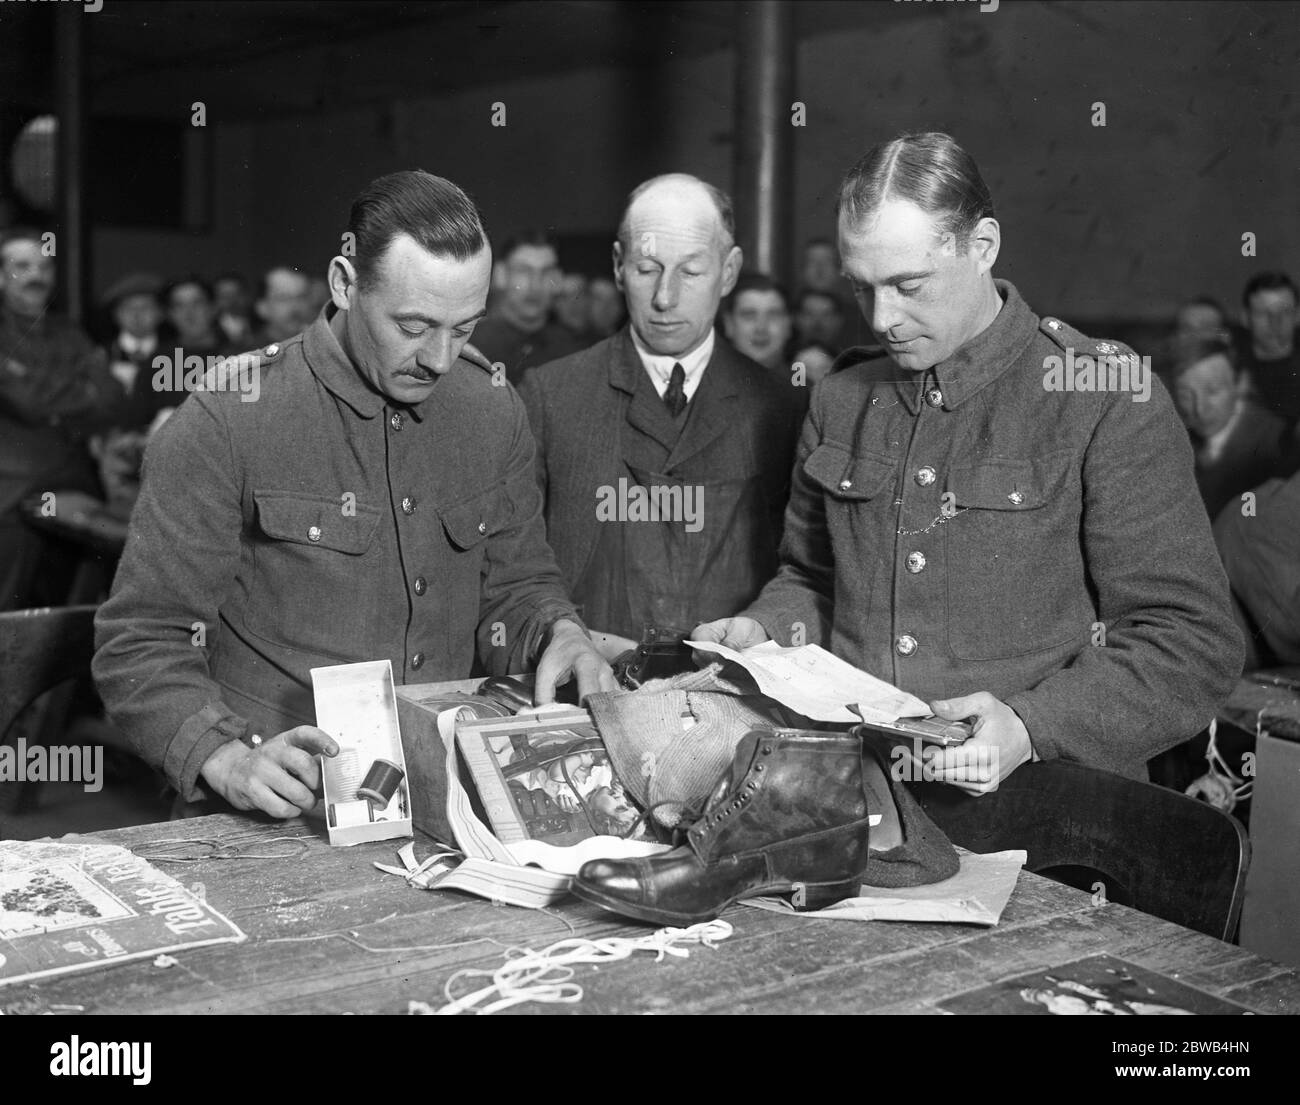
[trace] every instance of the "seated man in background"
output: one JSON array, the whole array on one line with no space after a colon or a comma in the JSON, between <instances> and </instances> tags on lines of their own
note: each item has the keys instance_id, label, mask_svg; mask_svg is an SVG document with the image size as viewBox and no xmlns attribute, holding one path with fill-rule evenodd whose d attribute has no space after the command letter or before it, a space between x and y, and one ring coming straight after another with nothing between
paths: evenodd
<instances>
[{"instance_id":1,"label":"seated man in background","mask_svg":"<svg viewBox=\"0 0 1300 1105\"><path fill-rule=\"evenodd\" d=\"M582 347L580 341L562 325L550 318L561 277L556 247L547 235L539 231L529 231L507 240L493 266L493 286L496 296L490 314L475 330L475 343L489 361L503 365L506 379L517 385L526 369L570 354Z\"/></svg>"},{"instance_id":2,"label":"seated man in background","mask_svg":"<svg viewBox=\"0 0 1300 1105\"><path fill-rule=\"evenodd\" d=\"M255 309L262 326L248 347L268 345L285 341L302 332L314 317L309 304L310 281L306 274L292 267L280 266L267 271L262 277Z\"/></svg>"},{"instance_id":3,"label":"seated man in background","mask_svg":"<svg viewBox=\"0 0 1300 1105\"><path fill-rule=\"evenodd\" d=\"M837 245L829 239L823 238L810 239L805 245L802 254L800 274L800 286L805 289L826 293L835 293L842 285L843 279Z\"/></svg>"},{"instance_id":4,"label":"seated man in background","mask_svg":"<svg viewBox=\"0 0 1300 1105\"><path fill-rule=\"evenodd\" d=\"M1175 339L1184 339L1189 336L1210 338L1215 337L1226 339L1229 334L1226 313L1218 301L1211 297L1202 295L1185 302L1176 310L1174 331L1173 335Z\"/></svg>"},{"instance_id":5,"label":"seated man in background","mask_svg":"<svg viewBox=\"0 0 1300 1105\"><path fill-rule=\"evenodd\" d=\"M613 336L623 327L627 316L623 295L612 278L605 276L593 276L588 283L588 328L591 335L597 340Z\"/></svg>"},{"instance_id":6,"label":"seated man in background","mask_svg":"<svg viewBox=\"0 0 1300 1105\"><path fill-rule=\"evenodd\" d=\"M1246 669L1300 664L1300 473L1285 479L1272 479L1255 489L1251 504L1234 504L1223 510L1214 522L1214 534L1233 594L1234 613L1247 642Z\"/></svg>"},{"instance_id":7,"label":"seated man in background","mask_svg":"<svg viewBox=\"0 0 1300 1105\"><path fill-rule=\"evenodd\" d=\"M582 352L527 372L519 388L537 441L548 535L568 587L591 627L638 641L647 625L683 632L700 620L734 613L752 599L773 571L799 414L788 382L717 340L714 323L720 300L735 287L742 263L729 199L718 189L684 173L651 178L631 193L613 248L615 279L627 297L630 325Z\"/></svg>"},{"instance_id":8,"label":"seated man in background","mask_svg":"<svg viewBox=\"0 0 1300 1105\"><path fill-rule=\"evenodd\" d=\"M806 288L797 296L794 319L797 341L804 344L822 343L836 354L843 348L844 308L839 296L830 291Z\"/></svg>"},{"instance_id":9,"label":"seated man in background","mask_svg":"<svg viewBox=\"0 0 1300 1105\"><path fill-rule=\"evenodd\" d=\"M553 309L555 320L565 327L576 340L584 345L592 344L597 338L590 330L590 306L587 277L581 273L567 272L562 276Z\"/></svg>"},{"instance_id":10,"label":"seated man in background","mask_svg":"<svg viewBox=\"0 0 1300 1105\"><path fill-rule=\"evenodd\" d=\"M124 391L119 421L106 433L91 438L90 450L97 460L104 494L112 513L122 519L128 517L139 490L139 470L148 435L163 414L178 404L180 396L154 387L154 356L174 354L174 350L161 350L159 331L163 317L160 298L161 280L149 273L138 273L127 276L110 288L104 297L119 333L107 349L110 370Z\"/></svg>"},{"instance_id":11,"label":"seated man in background","mask_svg":"<svg viewBox=\"0 0 1300 1105\"><path fill-rule=\"evenodd\" d=\"M1300 418L1300 353L1296 345L1297 307L1297 287L1288 275L1278 272L1264 272L1254 277L1247 283L1243 296L1245 330L1240 336L1240 363L1250 387L1264 406L1294 426Z\"/></svg>"},{"instance_id":12,"label":"seated man in background","mask_svg":"<svg viewBox=\"0 0 1300 1105\"><path fill-rule=\"evenodd\" d=\"M160 297L161 281L150 273L136 273L123 278L106 292L104 299L117 330L117 335L106 349L110 371L122 387L126 397L120 429L142 431L148 428L157 413L158 399L152 385L152 359L160 350L159 330L163 319Z\"/></svg>"},{"instance_id":13,"label":"seated man in background","mask_svg":"<svg viewBox=\"0 0 1300 1105\"><path fill-rule=\"evenodd\" d=\"M231 346L240 350L250 349L257 344L253 332L251 302L248 286L243 276L235 272L225 272L213 282L214 302L217 314L217 322L226 340Z\"/></svg>"},{"instance_id":14,"label":"seated man in background","mask_svg":"<svg viewBox=\"0 0 1300 1105\"><path fill-rule=\"evenodd\" d=\"M455 184L423 172L402 172L374 180L354 202L349 225L357 251L330 261L332 304L304 334L263 350L261 360L226 369L239 377L196 390L158 432L146 455L143 486L111 596L98 612L93 672L109 715L141 758L161 769L187 802L215 793L236 807L288 818L312 807L320 773L314 755L335 753L336 744L314 724L311 667L388 658L398 683L467 679L476 654L493 674L517 673L539 662L535 694L542 703L573 673L583 694L617 686L566 597L542 527L532 441L522 404L512 388L494 386L490 365L466 342L487 301L491 254L478 212ZM240 387L248 374L261 374L258 388Z\"/></svg>"},{"instance_id":15,"label":"seated man in background","mask_svg":"<svg viewBox=\"0 0 1300 1105\"><path fill-rule=\"evenodd\" d=\"M852 350L816 389L798 450L778 574L740 615L697 627L697 637L744 649L772 638L782 645L813 643L921 698L943 719L974 718L974 735L961 746L923 752L927 777L983 794L1030 759L1065 759L1144 779L1148 759L1193 735L1211 719L1241 671L1242 643L1232 619L1225 580L1193 479L1190 446L1163 387L1138 373L1126 389L1063 387L1061 374L1066 358L1132 356L1123 346L1091 340L1055 318L1039 319L1009 282L992 277L1002 238L990 194L971 156L946 134L906 135L873 148L845 177L838 204L839 250L864 318L886 351Z\"/></svg>"},{"instance_id":16,"label":"seated man in background","mask_svg":"<svg viewBox=\"0 0 1300 1105\"><path fill-rule=\"evenodd\" d=\"M789 381L790 367L786 359L787 346L792 332L792 323L787 294L783 288L765 274L741 274L732 293L722 301L721 319L725 336L737 351L776 373L783 383Z\"/></svg>"},{"instance_id":17,"label":"seated man in background","mask_svg":"<svg viewBox=\"0 0 1300 1105\"><path fill-rule=\"evenodd\" d=\"M1211 520L1233 499L1271 477L1289 474L1300 464L1300 449L1282 418L1260 405L1254 398L1240 394L1236 352L1226 337L1201 337L1191 335L1176 343L1170 369L1175 405L1194 440L1196 481Z\"/></svg>"},{"instance_id":18,"label":"seated man in background","mask_svg":"<svg viewBox=\"0 0 1300 1105\"><path fill-rule=\"evenodd\" d=\"M122 416L123 390L109 371L105 356L73 322L48 310L55 286L55 260L46 254L39 230L14 229L0 234L0 611L63 603L76 562L60 544L32 528L23 518L19 506L27 496L51 494L41 508L58 512L57 492L70 490L98 496L99 482L87 445L88 435L114 425Z\"/></svg>"}]
</instances>

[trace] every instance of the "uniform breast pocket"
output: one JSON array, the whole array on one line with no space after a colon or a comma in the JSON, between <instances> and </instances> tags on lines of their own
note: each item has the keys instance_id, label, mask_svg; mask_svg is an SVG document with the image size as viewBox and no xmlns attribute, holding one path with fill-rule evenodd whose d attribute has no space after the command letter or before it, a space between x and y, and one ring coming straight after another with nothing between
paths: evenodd
<instances>
[{"instance_id":1,"label":"uniform breast pocket","mask_svg":"<svg viewBox=\"0 0 1300 1105\"><path fill-rule=\"evenodd\" d=\"M1085 586L1080 541L1081 491L1073 454L1067 453L1026 460L993 460L951 468L946 486L953 515L943 527L946 548L949 645L954 656L964 659L1002 659L1051 648L1088 634L1092 616Z\"/></svg>"},{"instance_id":2,"label":"uniform breast pocket","mask_svg":"<svg viewBox=\"0 0 1300 1105\"><path fill-rule=\"evenodd\" d=\"M458 633L467 625L472 629L477 623L482 577L492 545L492 539L510 526L514 515L514 504L505 485L499 484L484 491L480 491L440 511L440 515L450 548L447 572L444 581L446 598Z\"/></svg>"},{"instance_id":3,"label":"uniform breast pocket","mask_svg":"<svg viewBox=\"0 0 1300 1105\"><path fill-rule=\"evenodd\" d=\"M803 462L803 471L822 491L832 528L836 520L862 519L863 507L888 507L896 465L893 459L873 452L855 452L833 442L822 442Z\"/></svg>"},{"instance_id":4,"label":"uniform breast pocket","mask_svg":"<svg viewBox=\"0 0 1300 1105\"><path fill-rule=\"evenodd\" d=\"M830 547L824 552L833 562L837 600L850 604L855 611L873 608L873 594L879 581L889 579L889 561L893 554L892 541L882 541L881 534L891 533L897 461L885 455L853 451L838 443L822 442L807 456L802 471L820 490ZM813 556L818 558L815 514L810 520Z\"/></svg>"},{"instance_id":5,"label":"uniform breast pocket","mask_svg":"<svg viewBox=\"0 0 1300 1105\"><path fill-rule=\"evenodd\" d=\"M250 631L277 645L344 659L365 655L375 634L375 626L382 575L375 563L381 511L358 503L345 511L339 498L270 490L254 491L255 512L254 569L244 622Z\"/></svg>"}]
</instances>

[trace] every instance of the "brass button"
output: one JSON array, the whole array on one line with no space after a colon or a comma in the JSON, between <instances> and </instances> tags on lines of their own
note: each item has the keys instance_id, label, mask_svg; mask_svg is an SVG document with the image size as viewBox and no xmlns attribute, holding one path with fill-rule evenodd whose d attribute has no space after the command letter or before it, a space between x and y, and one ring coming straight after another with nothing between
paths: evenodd
<instances>
[{"instance_id":1,"label":"brass button","mask_svg":"<svg viewBox=\"0 0 1300 1105\"><path fill-rule=\"evenodd\" d=\"M400 431L403 427L403 418L401 412L394 412L390 418L390 424L393 430Z\"/></svg>"},{"instance_id":2,"label":"brass button","mask_svg":"<svg viewBox=\"0 0 1300 1105\"><path fill-rule=\"evenodd\" d=\"M401 508L404 514L409 515L414 513L416 502L412 497L408 496L401 499Z\"/></svg>"},{"instance_id":3,"label":"brass button","mask_svg":"<svg viewBox=\"0 0 1300 1105\"><path fill-rule=\"evenodd\" d=\"M321 539L322 533L321 529L317 526L312 526L309 528L307 536L310 542L317 542Z\"/></svg>"},{"instance_id":4,"label":"brass button","mask_svg":"<svg viewBox=\"0 0 1300 1105\"><path fill-rule=\"evenodd\" d=\"M1008 494L1007 498L1013 505L1019 505L1023 503L1024 499L1024 495L1017 490L1016 490Z\"/></svg>"},{"instance_id":5,"label":"brass button","mask_svg":"<svg viewBox=\"0 0 1300 1105\"><path fill-rule=\"evenodd\" d=\"M933 388L926 392L926 402L933 407L940 407L943 401L943 396L941 390L937 388Z\"/></svg>"},{"instance_id":6,"label":"brass button","mask_svg":"<svg viewBox=\"0 0 1300 1105\"><path fill-rule=\"evenodd\" d=\"M906 558L906 565L907 571L913 574L920 573L926 566L927 561L923 553L917 551L913 551L908 554Z\"/></svg>"},{"instance_id":7,"label":"brass button","mask_svg":"<svg viewBox=\"0 0 1300 1105\"><path fill-rule=\"evenodd\" d=\"M411 656L410 665L412 669L417 669L421 667L425 659L423 652L416 652Z\"/></svg>"},{"instance_id":8,"label":"brass button","mask_svg":"<svg viewBox=\"0 0 1300 1105\"><path fill-rule=\"evenodd\" d=\"M898 637L895 643L895 648L899 655L904 656L909 656L916 652L918 647L918 643L914 637L905 634Z\"/></svg>"},{"instance_id":9,"label":"brass button","mask_svg":"<svg viewBox=\"0 0 1300 1105\"><path fill-rule=\"evenodd\" d=\"M423 577L418 577L414 580L413 587L414 591L417 596L422 596L426 593L427 587L427 580Z\"/></svg>"},{"instance_id":10,"label":"brass button","mask_svg":"<svg viewBox=\"0 0 1300 1105\"><path fill-rule=\"evenodd\" d=\"M487 532L487 526L484 521L480 521L477 526L477 530L480 535L485 535Z\"/></svg>"},{"instance_id":11,"label":"brass button","mask_svg":"<svg viewBox=\"0 0 1300 1105\"><path fill-rule=\"evenodd\" d=\"M848 479L845 479L840 482L838 486L840 491L847 491L851 489L852 485L852 481Z\"/></svg>"},{"instance_id":12,"label":"brass button","mask_svg":"<svg viewBox=\"0 0 1300 1105\"><path fill-rule=\"evenodd\" d=\"M937 475L935 469L929 466L922 466L915 474L915 481L921 486L928 486L934 483Z\"/></svg>"}]
</instances>

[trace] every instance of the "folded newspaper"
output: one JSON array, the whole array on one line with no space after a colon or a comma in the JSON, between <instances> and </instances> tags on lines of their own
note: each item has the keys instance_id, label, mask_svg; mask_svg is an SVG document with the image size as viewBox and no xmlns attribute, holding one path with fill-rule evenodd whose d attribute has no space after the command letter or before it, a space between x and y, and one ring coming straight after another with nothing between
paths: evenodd
<instances>
[{"instance_id":1,"label":"folded newspaper","mask_svg":"<svg viewBox=\"0 0 1300 1105\"><path fill-rule=\"evenodd\" d=\"M241 930L181 884L125 848L103 844L0 841L0 986L213 944L244 941Z\"/></svg>"}]
</instances>

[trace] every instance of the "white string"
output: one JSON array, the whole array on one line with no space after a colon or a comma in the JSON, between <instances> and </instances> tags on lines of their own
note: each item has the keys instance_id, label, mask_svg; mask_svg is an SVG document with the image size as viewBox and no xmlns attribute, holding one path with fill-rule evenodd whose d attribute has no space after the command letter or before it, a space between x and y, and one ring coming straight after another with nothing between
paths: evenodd
<instances>
[{"instance_id":1,"label":"white string","mask_svg":"<svg viewBox=\"0 0 1300 1105\"><path fill-rule=\"evenodd\" d=\"M407 1011L411 1014L455 1015L469 1011L488 1015L524 1002L551 1004L574 1003L583 1000L583 988L573 981L575 964L599 965L629 958L639 951L654 952L658 963L667 955L685 958L690 954L682 945L695 944L711 947L734 934L732 925L720 919L683 928L664 927L639 938L610 937L602 939L575 938L558 941L539 952L526 948L508 948L504 963L493 970L466 968L453 973L443 989L448 1003L437 1010L424 1002L410 1001ZM491 984L458 998L452 996L452 987L459 979L491 978Z\"/></svg>"},{"instance_id":2,"label":"white string","mask_svg":"<svg viewBox=\"0 0 1300 1105\"><path fill-rule=\"evenodd\" d=\"M1193 797L1199 797L1205 790L1205 784L1212 779L1225 789L1230 800L1225 808L1225 812L1232 812L1238 802L1249 798L1253 790L1253 781L1246 781L1234 773L1217 747L1217 718L1211 720L1208 729L1208 742L1205 756L1209 767L1208 773L1187 786L1185 793ZM1261 729L1260 719L1257 718L1257 740Z\"/></svg>"}]
</instances>

